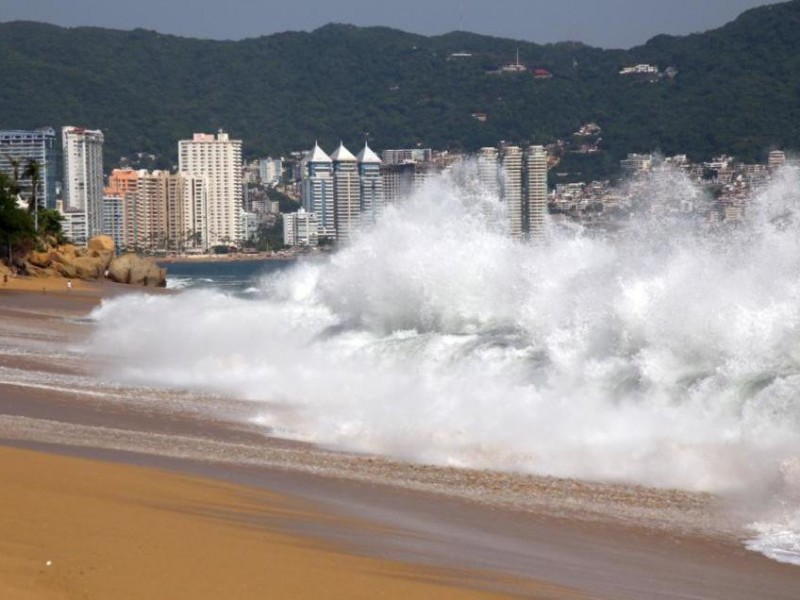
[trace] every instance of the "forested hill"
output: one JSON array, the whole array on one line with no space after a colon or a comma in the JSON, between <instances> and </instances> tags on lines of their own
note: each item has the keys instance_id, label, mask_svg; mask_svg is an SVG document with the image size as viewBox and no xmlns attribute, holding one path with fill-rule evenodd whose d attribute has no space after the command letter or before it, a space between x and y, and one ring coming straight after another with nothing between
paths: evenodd
<instances>
[{"instance_id":1,"label":"forested hill","mask_svg":"<svg viewBox=\"0 0 800 600\"><path fill-rule=\"evenodd\" d=\"M722 151L750 159L762 158L771 147L797 148L800 142L800 0L752 9L718 30L683 37L659 36L631 50L602 50L577 43L537 44L457 32L429 38L386 28L327 25L310 33L291 32L234 42L187 39L143 30L121 31L92 28L65 28L28 22L0 23L0 128L26 128L72 124L104 130L108 162L137 151L155 152L171 162L176 161L177 141L196 131L226 130L244 140L246 156L283 153L309 146L316 140L330 149L340 140L357 147L368 133L375 148L417 145L471 149L505 140L520 143L567 138L584 123L594 121L602 127L601 153L578 159L611 167L624 152L658 150L703 158ZM640 62L677 70L677 75L652 82L619 74L620 69ZM515 62L516 52L528 72L496 73L501 66ZM553 73L550 79L533 78L535 67Z\"/></svg>"}]
</instances>

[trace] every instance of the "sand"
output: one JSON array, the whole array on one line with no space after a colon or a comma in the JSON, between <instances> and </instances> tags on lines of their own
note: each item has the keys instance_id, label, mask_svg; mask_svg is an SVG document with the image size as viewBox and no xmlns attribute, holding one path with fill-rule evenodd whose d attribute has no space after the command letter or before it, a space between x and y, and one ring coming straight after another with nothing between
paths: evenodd
<instances>
[{"instance_id":1,"label":"sand","mask_svg":"<svg viewBox=\"0 0 800 600\"><path fill-rule=\"evenodd\" d=\"M105 296L130 291L100 284L66 292L0 290L0 443L44 450L45 454L0 449L0 598L217 597L474 597L491 592L535 598L593 598L796 599L800 588L800 570L745 551L735 533L739 524L714 497L675 491L420 466L372 457L355 456L264 437L263 432L242 426L248 405L220 399L198 412L194 396L99 387L92 382L98 366L68 348L92 327L78 319Z\"/></svg>"},{"instance_id":2,"label":"sand","mask_svg":"<svg viewBox=\"0 0 800 600\"><path fill-rule=\"evenodd\" d=\"M273 493L157 471L0 447L0 597L5 599L90 598L166 598L199 600L206 598L489 598L498 596L476 590L490 579L485 574L419 568L388 561L347 555L328 544L284 532L287 524L296 521L312 522L326 519L295 500ZM578 598L554 587L527 585L532 598Z\"/></svg>"}]
</instances>

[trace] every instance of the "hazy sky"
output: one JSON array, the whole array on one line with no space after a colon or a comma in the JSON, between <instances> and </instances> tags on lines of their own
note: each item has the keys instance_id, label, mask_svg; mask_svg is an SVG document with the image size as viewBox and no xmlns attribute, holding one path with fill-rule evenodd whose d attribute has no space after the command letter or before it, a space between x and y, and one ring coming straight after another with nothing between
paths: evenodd
<instances>
[{"instance_id":1,"label":"hazy sky","mask_svg":"<svg viewBox=\"0 0 800 600\"><path fill-rule=\"evenodd\" d=\"M89 25L122 29L143 28L190 37L225 39L239 39L289 30L310 30L330 22L387 26L427 35L443 33L457 29L538 42L577 40L596 46L625 48L642 43L658 33L683 34L715 28L733 19L745 9L776 2L769 0L389 0L177 0L0 0L0 21L33 20L71 26Z\"/></svg>"}]
</instances>

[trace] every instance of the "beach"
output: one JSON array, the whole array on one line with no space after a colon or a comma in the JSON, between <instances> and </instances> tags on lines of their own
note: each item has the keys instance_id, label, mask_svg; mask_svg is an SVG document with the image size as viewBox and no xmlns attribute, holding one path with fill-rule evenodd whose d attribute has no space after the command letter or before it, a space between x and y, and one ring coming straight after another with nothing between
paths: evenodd
<instances>
[{"instance_id":1,"label":"beach","mask_svg":"<svg viewBox=\"0 0 800 600\"><path fill-rule=\"evenodd\" d=\"M2 473L0 533L0 596L16 598L128 597L309 597L464 598L508 595L535 598L796 598L800 587L800 570L743 549L744 509L707 494L422 465L277 439L242 418L253 406L230 398L210 398L199 411L196 395L173 390L125 388L109 380L101 358L89 358L79 349L93 328L84 318L102 298L132 292L123 286L79 284L72 289L18 278L0 290L0 466Z\"/></svg>"}]
</instances>

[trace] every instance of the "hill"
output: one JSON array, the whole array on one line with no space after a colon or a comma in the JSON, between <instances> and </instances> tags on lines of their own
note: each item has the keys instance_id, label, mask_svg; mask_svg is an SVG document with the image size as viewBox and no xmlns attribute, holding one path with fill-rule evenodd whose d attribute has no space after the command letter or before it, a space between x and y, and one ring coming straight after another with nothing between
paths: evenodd
<instances>
[{"instance_id":1,"label":"hill","mask_svg":"<svg viewBox=\"0 0 800 600\"><path fill-rule=\"evenodd\" d=\"M725 151L747 159L762 158L771 147L796 148L800 139L800 0L748 10L732 22L714 31L682 37L660 36L629 50L602 50L574 42L542 45L459 32L429 37L383 28L331 24L309 33L289 32L235 42L188 39L143 30L121 31L92 28L65 28L29 22L0 23L0 129L72 124L102 129L106 135L107 162L114 165L121 156L141 151L160 155L168 165L176 161L177 141L196 131L226 130L243 139L247 156L284 153L311 145L315 139L332 148L340 139L355 147L368 135L377 148L417 145L471 149L505 140L517 143L544 142L567 137L588 121L602 126L601 154L570 156L564 163L587 173L610 171L626 152L658 150L701 158ZM624 67L641 63L677 69L677 76L647 81L618 73ZM514 60L517 53L529 70L521 73L496 72ZM534 68L547 69L553 78L537 79L531 75Z\"/></svg>"}]
</instances>

